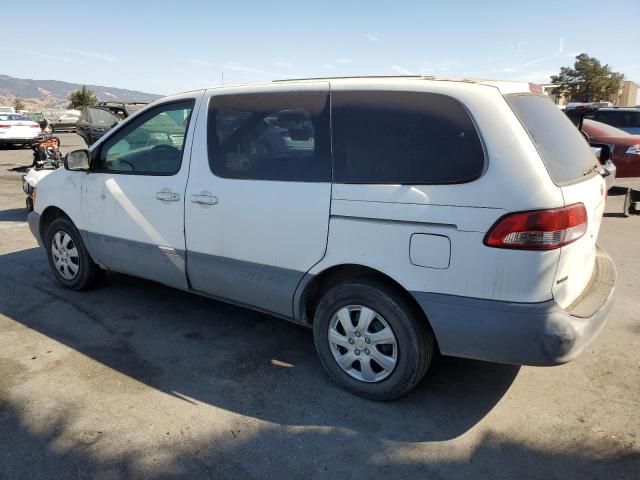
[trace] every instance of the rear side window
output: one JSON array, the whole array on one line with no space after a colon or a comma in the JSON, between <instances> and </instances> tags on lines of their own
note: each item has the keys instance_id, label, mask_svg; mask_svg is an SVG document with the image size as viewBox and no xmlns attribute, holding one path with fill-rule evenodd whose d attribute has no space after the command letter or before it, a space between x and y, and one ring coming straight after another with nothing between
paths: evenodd
<instances>
[{"instance_id":1,"label":"rear side window","mask_svg":"<svg viewBox=\"0 0 640 480\"><path fill-rule=\"evenodd\" d=\"M214 174L223 178L258 180L312 182L328 182L331 178L331 164L328 92L289 92L281 93L228 95L215 96L210 101L208 119L208 151L210 166Z\"/></svg>"},{"instance_id":2,"label":"rear side window","mask_svg":"<svg viewBox=\"0 0 640 480\"><path fill-rule=\"evenodd\" d=\"M460 102L448 96L430 93L385 91L337 91L332 94L332 112L334 152L334 182L364 184L440 184L469 182L479 177L484 169L484 153L481 141L471 118Z\"/></svg>"},{"instance_id":3,"label":"rear side window","mask_svg":"<svg viewBox=\"0 0 640 480\"><path fill-rule=\"evenodd\" d=\"M576 127L557 107L547 96L525 94L521 95L505 95L506 100L534 143L554 183L559 184L566 184L582 178L588 170L596 164L596 158L582 135Z\"/></svg>"}]
</instances>

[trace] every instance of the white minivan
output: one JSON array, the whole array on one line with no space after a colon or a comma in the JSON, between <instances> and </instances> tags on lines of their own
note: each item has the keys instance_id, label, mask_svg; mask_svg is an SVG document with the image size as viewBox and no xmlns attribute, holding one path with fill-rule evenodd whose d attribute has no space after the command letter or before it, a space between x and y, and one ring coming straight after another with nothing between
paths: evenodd
<instances>
[{"instance_id":1,"label":"white minivan","mask_svg":"<svg viewBox=\"0 0 640 480\"><path fill-rule=\"evenodd\" d=\"M343 387L374 400L392 399L406 393L422 379L435 353L510 364L555 365L574 359L600 331L611 306L616 273L612 261L596 244L607 193L598 162L578 130L550 100L526 83L442 80L419 77L371 78L283 80L269 84L199 90L160 99L122 122L89 149L69 153L64 166L39 182L28 224L47 252L54 277L64 286L77 291L91 286L103 271L112 270L263 311L313 328L316 348L325 370Z\"/></svg>"}]
</instances>

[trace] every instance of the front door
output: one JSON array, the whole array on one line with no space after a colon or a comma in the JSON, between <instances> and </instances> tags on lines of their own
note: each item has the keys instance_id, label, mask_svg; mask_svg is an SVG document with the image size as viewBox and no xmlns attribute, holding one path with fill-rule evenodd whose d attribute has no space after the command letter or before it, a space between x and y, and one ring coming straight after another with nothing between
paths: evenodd
<instances>
[{"instance_id":1,"label":"front door","mask_svg":"<svg viewBox=\"0 0 640 480\"><path fill-rule=\"evenodd\" d=\"M267 92L210 94L206 121L199 122L194 139L191 170L185 201L185 223L189 278L193 289L207 294L281 315L291 317L294 292L304 274L324 256L328 230L331 184L331 168L328 84L322 82L296 86L273 85Z\"/></svg>"},{"instance_id":2,"label":"front door","mask_svg":"<svg viewBox=\"0 0 640 480\"><path fill-rule=\"evenodd\" d=\"M127 122L92 151L92 169L83 186L88 242L95 261L113 270L157 281L169 285L186 289L184 222L184 194L189 168L190 149L195 123L195 115L202 92L158 105Z\"/></svg>"}]
</instances>

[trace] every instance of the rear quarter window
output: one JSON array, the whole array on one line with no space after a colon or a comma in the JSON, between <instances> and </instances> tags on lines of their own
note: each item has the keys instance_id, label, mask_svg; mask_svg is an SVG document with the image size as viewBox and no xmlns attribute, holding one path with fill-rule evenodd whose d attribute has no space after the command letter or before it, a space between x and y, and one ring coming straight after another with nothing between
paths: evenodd
<instances>
[{"instance_id":1,"label":"rear quarter window","mask_svg":"<svg viewBox=\"0 0 640 480\"><path fill-rule=\"evenodd\" d=\"M337 91L332 94L332 115L334 166L334 183L374 184L444 184L469 182L479 177L484 169L484 150L474 124L463 105L458 101L446 95L418 92L378 91Z\"/></svg>"},{"instance_id":2,"label":"rear quarter window","mask_svg":"<svg viewBox=\"0 0 640 480\"><path fill-rule=\"evenodd\" d=\"M578 129L557 107L547 96L524 94L505 95L507 102L529 135L537 149L554 183L560 185L574 182L584 177L585 173L596 164L596 159L588 144Z\"/></svg>"}]
</instances>

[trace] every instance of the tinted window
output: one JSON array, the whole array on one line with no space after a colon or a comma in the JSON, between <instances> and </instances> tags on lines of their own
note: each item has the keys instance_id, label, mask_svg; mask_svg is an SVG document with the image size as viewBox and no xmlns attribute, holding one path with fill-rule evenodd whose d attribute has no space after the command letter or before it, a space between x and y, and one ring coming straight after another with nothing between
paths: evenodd
<instances>
[{"instance_id":1,"label":"tinted window","mask_svg":"<svg viewBox=\"0 0 640 480\"><path fill-rule=\"evenodd\" d=\"M103 127L110 127L117 123L119 119L109 112L109 111L98 108L90 108L89 112L91 119L90 124Z\"/></svg>"},{"instance_id":2,"label":"tinted window","mask_svg":"<svg viewBox=\"0 0 640 480\"><path fill-rule=\"evenodd\" d=\"M619 128L636 128L640 127L640 110L636 111L628 110L599 110L591 114L586 116L586 118L590 118Z\"/></svg>"},{"instance_id":3,"label":"tinted window","mask_svg":"<svg viewBox=\"0 0 640 480\"><path fill-rule=\"evenodd\" d=\"M292 92L288 93L276 93L216 96L210 100L208 120L208 147L211 170L218 176L226 178L283 181L330 181L331 174L328 94L319 92Z\"/></svg>"},{"instance_id":4,"label":"tinted window","mask_svg":"<svg viewBox=\"0 0 640 480\"><path fill-rule=\"evenodd\" d=\"M484 152L473 122L464 108L458 101L444 95L414 92L347 92L339 91L332 94L332 110L334 153L334 181L340 183L436 184L468 182L480 176L484 167Z\"/></svg>"},{"instance_id":5,"label":"tinted window","mask_svg":"<svg viewBox=\"0 0 640 480\"><path fill-rule=\"evenodd\" d=\"M553 181L558 184L562 184L574 181L583 177L584 173L596 164L596 158L582 135L572 122L557 107L548 97L537 95L507 95L505 98L534 143Z\"/></svg>"},{"instance_id":6,"label":"tinted window","mask_svg":"<svg viewBox=\"0 0 640 480\"><path fill-rule=\"evenodd\" d=\"M194 102L188 101L162 105L142 115L107 140L100 150L100 163L97 169L103 171L155 175L170 175L178 172L181 164L184 142Z\"/></svg>"}]
</instances>

